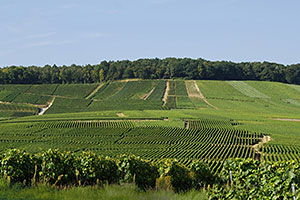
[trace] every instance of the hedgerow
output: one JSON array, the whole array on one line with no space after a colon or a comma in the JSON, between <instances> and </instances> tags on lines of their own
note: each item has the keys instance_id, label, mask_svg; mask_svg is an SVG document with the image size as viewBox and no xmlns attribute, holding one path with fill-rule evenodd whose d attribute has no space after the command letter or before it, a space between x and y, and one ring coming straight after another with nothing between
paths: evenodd
<instances>
[{"instance_id":1,"label":"hedgerow","mask_svg":"<svg viewBox=\"0 0 300 200\"><path fill-rule=\"evenodd\" d=\"M170 177L171 188L178 192L187 191L193 188L192 183L200 180L195 180L190 170L184 166L176 162L169 160L163 160L157 163L151 162L132 155L121 155L115 158L100 156L92 152L82 152L80 155L73 152L61 152L57 149L53 150L51 149L35 154L31 154L21 150L16 149L12 149L1 155L1 177L13 183L24 183L28 185L35 183L41 183L59 186L80 185L99 185L117 183L135 183L137 187L143 190L155 188L158 177Z\"/></svg>"}]
</instances>

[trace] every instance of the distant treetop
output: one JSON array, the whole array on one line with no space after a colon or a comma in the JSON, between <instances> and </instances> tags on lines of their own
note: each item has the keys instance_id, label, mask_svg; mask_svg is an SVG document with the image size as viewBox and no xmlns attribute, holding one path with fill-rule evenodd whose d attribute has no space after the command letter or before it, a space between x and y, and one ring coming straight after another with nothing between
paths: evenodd
<instances>
[{"instance_id":1,"label":"distant treetop","mask_svg":"<svg viewBox=\"0 0 300 200\"><path fill-rule=\"evenodd\" d=\"M170 58L160 59L157 58L153 59L141 59L134 61L125 60L119 61L103 61L99 64L93 65L76 65L66 66L46 65L42 67L36 66L22 67L24 66L13 66L0 68L0 84L38 84L61 83L93 83L111 80L115 80L132 78L151 79L168 79L179 78L186 79L219 80L251 80L272 81L296 84L300 85L300 64L287 65L267 62L247 62L237 63L225 61L210 61L202 59L178 58Z\"/></svg>"}]
</instances>

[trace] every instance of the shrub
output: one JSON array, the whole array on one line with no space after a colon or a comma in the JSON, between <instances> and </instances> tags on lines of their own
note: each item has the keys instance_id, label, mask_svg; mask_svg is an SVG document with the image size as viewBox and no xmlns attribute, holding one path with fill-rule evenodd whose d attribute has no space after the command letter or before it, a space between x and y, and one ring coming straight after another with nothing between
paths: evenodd
<instances>
[{"instance_id":1,"label":"shrub","mask_svg":"<svg viewBox=\"0 0 300 200\"><path fill-rule=\"evenodd\" d=\"M116 164L114 160L110 159L107 157L96 156L95 153L88 152L84 152L79 156L77 158L76 164L77 174L77 178L79 182L85 185L92 185L97 183L101 184L108 183L117 183L119 179L119 174L118 167Z\"/></svg>"},{"instance_id":2,"label":"shrub","mask_svg":"<svg viewBox=\"0 0 300 200\"><path fill-rule=\"evenodd\" d=\"M209 199L264 199L291 199L293 196L291 185L294 183L296 191L299 187L300 183L300 168L299 163L294 161L272 162L261 162L250 159L233 159L225 162L223 171L221 172L221 176L225 182L229 180L230 170L232 174L232 183L223 185L218 185L209 190ZM296 197L299 198L300 194L296 192Z\"/></svg>"},{"instance_id":3,"label":"shrub","mask_svg":"<svg viewBox=\"0 0 300 200\"><path fill-rule=\"evenodd\" d=\"M194 161L191 166L191 170L193 173L193 185L195 189L199 189L204 187L206 185L212 185L216 182L216 178L211 172L206 164L200 161Z\"/></svg>"},{"instance_id":4,"label":"shrub","mask_svg":"<svg viewBox=\"0 0 300 200\"><path fill-rule=\"evenodd\" d=\"M131 156L121 155L118 161L118 165L119 169L121 172L121 177L122 181L127 182L134 182L140 189L144 190L148 188L154 188L155 186L156 180L159 176L158 170L157 167L144 160L140 159L139 157Z\"/></svg>"},{"instance_id":5,"label":"shrub","mask_svg":"<svg viewBox=\"0 0 300 200\"><path fill-rule=\"evenodd\" d=\"M167 160L162 161L157 164L158 165L161 178L158 182L159 184L164 182L168 183L169 176L170 178L170 182L172 186L172 189L176 192L185 192L191 189L192 189L192 184L193 182L192 175L188 169L182 165L181 165L175 160L171 160L167 159ZM159 185L158 185L157 187L163 187Z\"/></svg>"},{"instance_id":6,"label":"shrub","mask_svg":"<svg viewBox=\"0 0 300 200\"><path fill-rule=\"evenodd\" d=\"M74 153L68 152L63 152L63 153L56 150L49 149L49 150L42 152L39 157L41 165L40 172L39 171L40 181L43 182L47 182L47 183L56 185L57 184L61 185L74 184L76 181L75 168L74 163L75 165L75 158Z\"/></svg>"},{"instance_id":7,"label":"shrub","mask_svg":"<svg viewBox=\"0 0 300 200\"><path fill-rule=\"evenodd\" d=\"M31 155L23 151L15 149L11 149L6 152L3 156L1 163L1 175L12 183L21 182L26 184L30 184L31 178L33 178L34 172L34 163L32 158Z\"/></svg>"}]
</instances>

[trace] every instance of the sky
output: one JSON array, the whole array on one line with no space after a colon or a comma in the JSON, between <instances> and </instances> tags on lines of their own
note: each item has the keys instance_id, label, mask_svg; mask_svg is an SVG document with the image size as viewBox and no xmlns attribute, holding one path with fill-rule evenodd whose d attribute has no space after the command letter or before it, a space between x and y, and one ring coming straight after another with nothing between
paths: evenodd
<instances>
[{"instance_id":1,"label":"sky","mask_svg":"<svg viewBox=\"0 0 300 200\"><path fill-rule=\"evenodd\" d=\"M143 0L43 0L0 0L0 67L15 65L28 66L35 65L42 66L48 64L66 65L77 64L83 65L88 64L97 64L104 60L135 60L141 58L156 58L176 57L203 58L209 60L224 60L237 62L260 61L265 61L281 63L286 65L300 63L300 0L294 0Z\"/></svg>"}]
</instances>

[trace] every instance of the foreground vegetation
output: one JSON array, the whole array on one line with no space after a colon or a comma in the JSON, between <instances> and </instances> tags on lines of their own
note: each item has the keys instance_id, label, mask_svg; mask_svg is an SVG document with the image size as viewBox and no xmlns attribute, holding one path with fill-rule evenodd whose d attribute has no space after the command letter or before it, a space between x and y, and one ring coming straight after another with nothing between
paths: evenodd
<instances>
[{"instance_id":1,"label":"foreground vegetation","mask_svg":"<svg viewBox=\"0 0 300 200\"><path fill-rule=\"evenodd\" d=\"M230 159L225 162L220 173L213 175L207 165L199 161L195 161L188 166L184 166L173 160L161 160L155 163L144 160L134 156L127 156L123 155L114 159L106 157L97 156L89 152L84 152L78 155L71 152L60 152L56 150L49 150L36 154L29 154L23 151L17 150L10 150L2 155L0 172L2 181L0 187L0 194L5 191L4 197L9 198L14 190L19 192L22 197L26 197L26 192L33 192L34 196L36 191L43 192L44 199L51 195L57 197L67 194L68 199L78 191L90 191L94 198L100 193L107 195L107 191L114 190L117 186L108 186L108 184L119 184L123 185L115 197L124 198L141 195L137 192L130 192L127 187L128 183L133 184L138 187L140 191L148 191L142 196L154 198L163 197L168 199L171 195L173 199L180 198L200 198L204 199L206 191L209 199L288 199L300 197L299 189L300 183L300 164L298 161L270 162L261 162L251 159ZM176 193L187 193L183 195L175 195L169 192L163 191L172 191ZM80 188L83 186L90 186L86 188ZM99 186L105 187L99 190ZM153 192L154 189L160 192Z\"/></svg>"},{"instance_id":2,"label":"foreground vegetation","mask_svg":"<svg viewBox=\"0 0 300 200\"><path fill-rule=\"evenodd\" d=\"M174 198L178 195L163 192L170 189L176 192L196 190L192 195L199 195L198 189L205 186L209 198L261 199L266 198L283 199L292 197L291 189L293 182L297 192L299 184L299 164L290 160L300 160L299 114L300 110L300 86L281 83L250 81L138 80L123 80L102 82L98 84L71 84L59 85L55 84L35 85L1 85L0 90L0 106L0 150L2 156L1 167L2 178L14 185L20 183L33 186L18 190L21 193L28 190L40 190L36 185L45 184L66 188L72 185L77 186L70 190L59 190L46 186L43 190L61 194L71 191L90 190L90 186L98 185L133 183L142 190L158 190L162 192L149 192L151 197L162 194ZM197 178L197 172L205 169L209 177ZM43 149L56 148L73 152L65 153L54 150L40 152ZM38 116L40 109L50 106L44 115ZM30 153L16 150L6 151L20 147ZM28 168L18 167L21 163L28 163ZM233 160L236 158L250 158L253 160ZM120 154L135 155L140 157L127 156L119 157ZM20 175L26 170L27 175ZM108 155L110 159L103 157ZM89 151L94 153L83 153Z\"/></svg>"},{"instance_id":3,"label":"foreground vegetation","mask_svg":"<svg viewBox=\"0 0 300 200\"><path fill-rule=\"evenodd\" d=\"M0 199L5 200L36 200L34 199L43 200L83 200L81 199L90 200L129 200L136 199L151 200L155 199L174 200L203 200L207 199L205 192L197 191L190 191L186 193L182 193L178 194L171 191L161 190L151 190L143 191L139 190L132 184L112 185L105 185L102 187L95 186L79 187L72 187L60 188L44 185L31 186L31 187L26 186L17 184L11 186L4 181L0 181Z\"/></svg>"}]
</instances>

